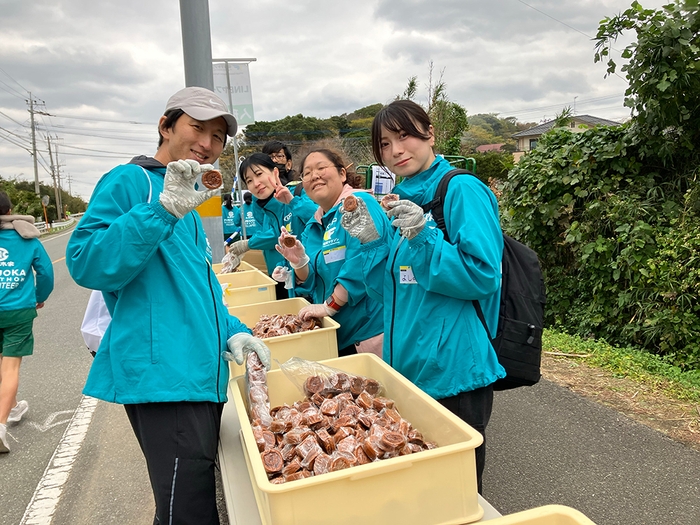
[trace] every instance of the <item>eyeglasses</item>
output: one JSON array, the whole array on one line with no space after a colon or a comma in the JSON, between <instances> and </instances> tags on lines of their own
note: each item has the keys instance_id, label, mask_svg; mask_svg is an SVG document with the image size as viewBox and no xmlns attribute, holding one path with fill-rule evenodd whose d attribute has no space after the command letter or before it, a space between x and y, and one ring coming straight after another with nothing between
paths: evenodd
<instances>
[{"instance_id":1,"label":"eyeglasses","mask_svg":"<svg viewBox=\"0 0 700 525\"><path fill-rule=\"evenodd\" d=\"M305 169L301 176L301 180L304 182L310 179L314 173L318 173L319 176L323 176L328 168L334 167L336 166L332 165L318 166L315 168L311 168Z\"/></svg>"},{"instance_id":2,"label":"eyeglasses","mask_svg":"<svg viewBox=\"0 0 700 525\"><path fill-rule=\"evenodd\" d=\"M287 158L284 152L282 151L283 152L278 152L270 154L271 159L275 161L279 161L281 163L285 163L287 162Z\"/></svg>"}]
</instances>

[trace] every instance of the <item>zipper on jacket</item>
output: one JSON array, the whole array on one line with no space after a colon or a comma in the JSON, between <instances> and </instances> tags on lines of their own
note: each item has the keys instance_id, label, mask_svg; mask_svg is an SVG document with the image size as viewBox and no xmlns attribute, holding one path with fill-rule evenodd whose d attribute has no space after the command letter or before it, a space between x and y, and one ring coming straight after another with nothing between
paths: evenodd
<instances>
[{"instance_id":1,"label":"zipper on jacket","mask_svg":"<svg viewBox=\"0 0 700 525\"><path fill-rule=\"evenodd\" d=\"M221 403L221 397L219 388L221 367L220 344L221 346L221 335L218 312L216 305L216 298L212 286L211 278L212 268L208 259L205 257L207 273L207 278L212 299L217 329L217 349L216 353L217 361L217 374L216 389L218 402ZM193 218L195 230L195 245L198 246L198 238L197 219L193 214Z\"/></svg>"},{"instance_id":2,"label":"zipper on jacket","mask_svg":"<svg viewBox=\"0 0 700 525\"><path fill-rule=\"evenodd\" d=\"M390 327L389 341L390 355L389 365L393 367L393 353L394 331L396 312L395 314L397 295L397 285L394 272L394 267L398 254L399 248L403 239L404 238L400 238L390 267L393 285L392 308L392 315Z\"/></svg>"}]
</instances>

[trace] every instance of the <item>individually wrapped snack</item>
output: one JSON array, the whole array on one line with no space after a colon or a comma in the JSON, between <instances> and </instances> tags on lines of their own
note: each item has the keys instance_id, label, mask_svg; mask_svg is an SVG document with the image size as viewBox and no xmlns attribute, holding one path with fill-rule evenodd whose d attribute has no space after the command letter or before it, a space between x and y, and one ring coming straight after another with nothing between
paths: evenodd
<instances>
[{"instance_id":1,"label":"individually wrapped snack","mask_svg":"<svg viewBox=\"0 0 700 525\"><path fill-rule=\"evenodd\" d=\"M264 426L257 411L253 425L254 435L271 483L287 482L323 474L434 448L436 444L424 441L422 434L403 418L392 399L383 395L382 385L374 379L357 376L316 363L294 358L280 367L306 397L291 404L266 409L271 420L268 426ZM251 402L260 403L266 399L262 390L252 389ZM253 381L261 379L260 372L256 367L251 375Z\"/></svg>"},{"instance_id":2,"label":"individually wrapped snack","mask_svg":"<svg viewBox=\"0 0 700 525\"><path fill-rule=\"evenodd\" d=\"M282 238L282 242L285 247L292 248L296 245L297 237L293 235L287 235Z\"/></svg>"},{"instance_id":3,"label":"individually wrapped snack","mask_svg":"<svg viewBox=\"0 0 700 525\"><path fill-rule=\"evenodd\" d=\"M380 204L382 208L388 211L390 208L389 203L399 200L399 196L396 194L391 194L391 193L386 195L381 199Z\"/></svg>"},{"instance_id":4,"label":"individually wrapped snack","mask_svg":"<svg viewBox=\"0 0 700 525\"><path fill-rule=\"evenodd\" d=\"M256 419L260 421L260 425L265 429L269 429L272 419L270 412L269 396L267 386L267 372L256 352L249 352L246 356L246 375L249 404L249 410L251 419Z\"/></svg>"},{"instance_id":5,"label":"individually wrapped snack","mask_svg":"<svg viewBox=\"0 0 700 525\"><path fill-rule=\"evenodd\" d=\"M314 318L304 321L298 315L292 314L277 314L271 315L263 314L252 330L254 336L262 339L313 330L317 329L321 327L321 323L319 319Z\"/></svg>"},{"instance_id":6,"label":"individually wrapped snack","mask_svg":"<svg viewBox=\"0 0 700 525\"><path fill-rule=\"evenodd\" d=\"M297 357L293 357L279 366L282 371L299 389L304 395L311 397L317 393L324 397L347 392L350 400L357 395L352 392L366 391L374 395L380 394L381 386L375 379L358 376L352 376L345 372L314 361L305 360ZM363 385L360 387L360 379Z\"/></svg>"},{"instance_id":7,"label":"individually wrapped snack","mask_svg":"<svg viewBox=\"0 0 700 525\"><path fill-rule=\"evenodd\" d=\"M204 172L201 176L201 181L204 186L209 189L218 189L223 183L223 179L221 173L217 170L211 170Z\"/></svg>"},{"instance_id":8,"label":"individually wrapped snack","mask_svg":"<svg viewBox=\"0 0 700 525\"><path fill-rule=\"evenodd\" d=\"M346 197L345 197L343 201L343 207L344 211L348 212L352 212L356 210L358 205L358 203L357 199L354 195L350 195Z\"/></svg>"}]
</instances>

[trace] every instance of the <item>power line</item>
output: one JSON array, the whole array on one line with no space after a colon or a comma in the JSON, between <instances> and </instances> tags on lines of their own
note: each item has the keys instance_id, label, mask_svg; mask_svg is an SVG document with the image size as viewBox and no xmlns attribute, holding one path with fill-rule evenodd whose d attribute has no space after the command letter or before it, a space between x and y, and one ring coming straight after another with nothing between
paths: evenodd
<instances>
[{"instance_id":1,"label":"power line","mask_svg":"<svg viewBox=\"0 0 700 525\"><path fill-rule=\"evenodd\" d=\"M156 127L158 123L150 123L134 121L129 121L109 119L103 119L86 117L63 115L49 114L49 116L57 118L61 118L82 120L100 122L119 123L135 125L144 125Z\"/></svg>"},{"instance_id":2,"label":"power line","mask_svg":"<svg viewBox=\"0 0 700 525\"><path fill-rule=\"evenodd\" d=\"M12 76L7 73L4 69L0 68L0 70L3 73L14 82L21 88L26 92L29 92L26 88L17 82Z\"/></svg>"},{"instance_id":3,"label":"power line","mask_svg":"<svg viewBox=\"0 0 700 525\"><path fill-rule=\"evenodd\" d=\"M9 116L4 113L0 111L0 115L4 116L4 117L18 125L22 126L23 127L27 127L26 125L18 122Z\"/></svg>"},{"instance_id":4,"label":"power line","mask_svg":"<svg viewBox=\"0 0 700 525\"><path fill-rule=\"evenodd\" d=\"M1 89L11 95L22 100L24 100L26 97L10 86L4 82L5 81L0 80L0 83L4 84L8 88L13 91L9 91L8 89L0 88Z\"/></svg>"}]
</instances>

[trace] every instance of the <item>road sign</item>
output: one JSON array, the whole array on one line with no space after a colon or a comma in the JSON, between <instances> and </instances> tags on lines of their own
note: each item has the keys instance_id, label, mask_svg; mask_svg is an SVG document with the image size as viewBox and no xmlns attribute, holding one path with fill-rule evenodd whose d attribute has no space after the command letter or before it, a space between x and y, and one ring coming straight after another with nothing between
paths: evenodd
<instances>
[{"instance_id":1,"label":"road sign","mask_svg":"<svg viewBox=\"0 0 700 525\"><path fill-rule=\"evenodd\" d=\"M48 206L50 201L50 197L48 195L44 195L41 199L42 205L44 206Z\"/></svg>"}]
</instances>

